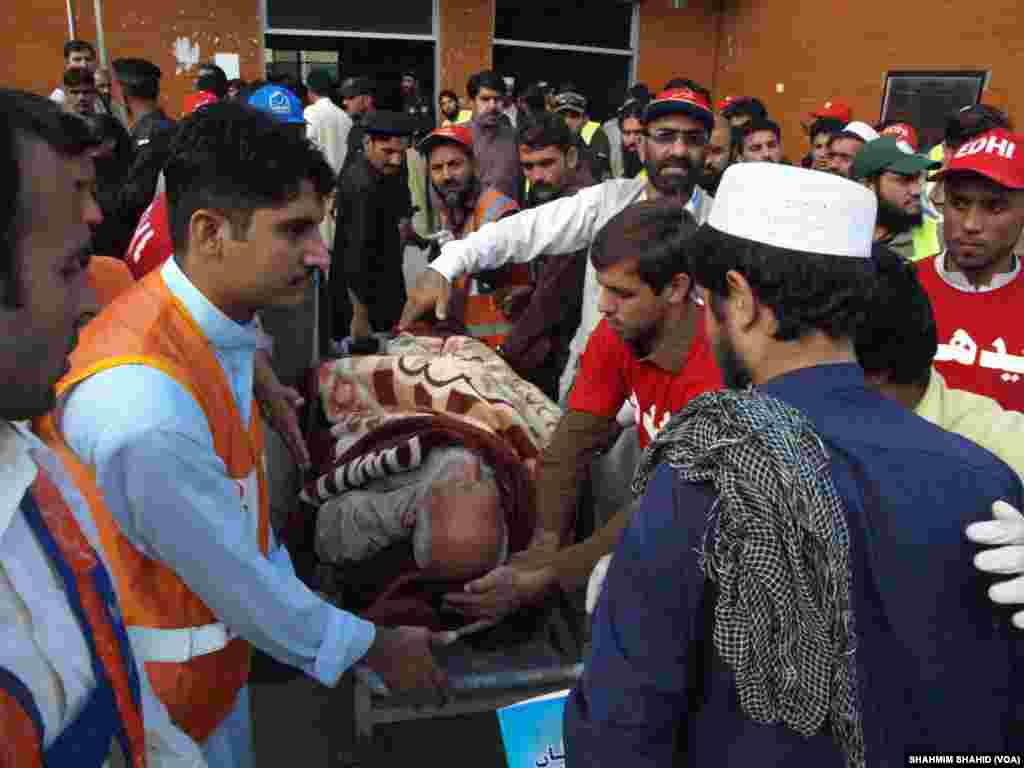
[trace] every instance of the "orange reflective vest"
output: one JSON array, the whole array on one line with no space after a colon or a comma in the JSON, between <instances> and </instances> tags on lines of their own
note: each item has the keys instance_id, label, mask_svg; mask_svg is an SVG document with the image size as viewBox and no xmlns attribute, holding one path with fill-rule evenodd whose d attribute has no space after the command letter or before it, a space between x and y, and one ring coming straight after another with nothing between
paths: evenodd
<instances>
[{"instance_id":1,"label":"orange reflective vest","mask_svg":"<svg viewBox=\"0 0 1024 768\"><path fill-rule=\"evenodd\" d=\"M104 504L91 467L83 465L67 445L50 416L39 427L40 436L59 454L89 502L118 588L123 614L137 659L144 663L153 689L166 706L174 722L199 743L204 742L233 709L239 692L248 680L252 647L244 639L234 636L171 568L144 555L122 534L114 518ZM239 487L239 509L224 514L256 514L255 530L260 549L266 555L269 545L268 501L262 456L263 440L259 411L254 402L249 429L243 425L230 385L205 336L184 305L169 291L158 270L146 276L83 329L81 340L72 356L72 370L57 386L61 395L96 373L123 365L148 365L166 373L190 392L207 417L216 452Z\"/></svg>"},{"instance_id":2,"label":"orange reflective vest","mask_svg":"<svg viewBox=\"0 0 1024 768\"><path fill-rule=\"evenodd\" d=\"M476 276L468 275L456 280L455 287L466 292L465 323L469 335L480 339L494 349L501 345L514 325L499 307L506 292L482 281ZM518 211L518 203L492 188L488 188L480 194L471 216L467 217L461 232L455 233L460 239L478 230L486 224ZM494 273L496 280L502 289L531 284L529 265L517 264L504 267ZM447 226L447 212L442 207L441 214L442 225Z\"/></svg>"}]
</instances>

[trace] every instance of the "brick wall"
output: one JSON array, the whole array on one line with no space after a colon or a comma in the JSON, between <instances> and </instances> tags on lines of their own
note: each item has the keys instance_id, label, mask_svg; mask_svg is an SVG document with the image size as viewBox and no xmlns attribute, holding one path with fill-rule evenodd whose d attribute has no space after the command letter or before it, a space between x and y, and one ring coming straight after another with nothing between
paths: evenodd
<instances>
[{"instance_id":1,"label":"brick wall","mask_svg":"<svg viewBox=\"0 0 1024 768\"><path fill-rule=\"evenodd\" d=\"M808 147L799 121L806 113L830 98L842 98L852 105L855 118L874 123L878 120L887 70L914 70L991 69L991 87L982 100L1004 108L1024 102L1024 83L1017 75L1024 51L1024 5L1015 0L997 0L975 5L949 0L896 3L854 1L758 3L747 0L724 0L716 95L759 95L782 126L787 154L795 163ZM775 93L778 82L784 85L784 93Z\"/></svg>"},{"instance_id":2,"label":"brick wall","mask_svg":"<svg viewBox=\"0 0 1024 768\"><path fill-rule=\"evenodd\" d=\"M714 79L718 17L714 9L716 0L690 0L686 9L673 9L671 0L646 0L640 4L639 31L638 81L645 83L654 91L660 90L667 81L675 77L688 77L712 89Z\"/></svg>"},{"instance_id":3,"label":"brick wall","mask_svg":"<svg viewBox=\"0 0 1024 768\"><path fill-rule=\"evenodd\" d=\"M249 81L263 76L263 44L258 2L254 0L219 0L215 4L204 0L177 0L172 4L141 4L134 0L103 0L103 23L108 60L124 57L137 57L151 60L163 70L161 102L169 115L176 118L180 115L184 96L191 91L196 69L179 66L175 51L178 40L187 41L189 47L198 46L199 62L211 60L215 53L237 53L240 57L241 76ZM67 37L67 22L64 2L45 0L46 4L14 2L8 12L8 22L13 31L14 46L3 48L0 59L5 85L47 94L59 83L62 71L62 46ZM95 42L97 37L92 0L77 0L77 36Z\"/></svg>"},{"instance_id":4,"label":"brick wall","mask_svg":"<svg viewBox=\"0 0 1024 768\"><path fill-rule=\"evenodd\" d=\"M492 64L492 47L495 6L494 0L440 0L440 13L439 46L441 60L440 90L449 88L459 95L460 100L466 100L466 84L471 74L490 68Z\"/></svg>"}]
</instances>

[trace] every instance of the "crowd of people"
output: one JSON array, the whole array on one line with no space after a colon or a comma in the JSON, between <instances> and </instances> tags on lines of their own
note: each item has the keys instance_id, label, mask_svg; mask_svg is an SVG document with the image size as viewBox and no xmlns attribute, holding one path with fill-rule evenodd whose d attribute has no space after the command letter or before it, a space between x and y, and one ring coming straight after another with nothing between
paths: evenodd
<instances>
[{"instance_id":1,"label":"crowd of people","mask_svg":"<svg viewBox=\"0 0 1024 768\"><path fill-rule=\"evenodd\" d=\"M378 110L379 83L364 74L336 83L326 71L247 84L203 63L178 116L161 108L159 67L143 59L118 59L99 70L91 43L68 42L60 85L48 96L0 90L0 476L0 735L0 766L253 766L248 680L253 647L331 687L356 663L366 663L395 691L451 696L435 647L492 630L556 592L592 591L592 641L565 713L565 753L573 765L902 765L910 753L1023 754L1020 663L1024 616L1024 330L1020 246L1024 229L1024 140L1004 111L978 103L949 114L941 144L924 148L911 121L861 122L837 99L806 116L807 147L788 148L764 101L754 96L719 98L690 78L629 87L616 114L599 123L577 83L529 84L485 70L430 105L412 72L401 75L401 105ZM491 351L460 353L458 378L483 404L499 368L531 389L505 388L537 413L559 414L539 447L508 432L516 452L445 415L442 504L462 512L454 535L470 542L478 513L492 532L486 565L452 579L436 602L454 624L373 621L337 606L297 565L309 543L273 517L264 448L275 431L300 469L321 470L300 420L302 371L283 371L278 350L296 339L268 318L290 317L322 359L375 355L405 337L474 338ZM614 514L588 536L578 535L595 453L635 445L615 477ZM410 494L379 493L340 473L331 494L358 490L377 518L411 530ZM396 444L380 440L355 463L364 475L397 471ZM380 402L396 394L401 366L365 373ZM428 376L407 394L423 414L448 390ZM429 263L408 287L403 263L409 245L424 251Z\"/></svg>"}]
</instances>

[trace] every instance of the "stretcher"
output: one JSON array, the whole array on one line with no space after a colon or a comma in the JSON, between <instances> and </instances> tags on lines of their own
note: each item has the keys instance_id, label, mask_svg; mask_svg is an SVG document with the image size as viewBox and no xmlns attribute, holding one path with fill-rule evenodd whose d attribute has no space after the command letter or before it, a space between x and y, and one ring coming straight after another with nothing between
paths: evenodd
<instances>
[{"instance_id":1,"label":"stretcher","mask_svg":"<svg viewBox=\"0 0 1024 768\"><path fill-rule=\"evenodd\" d=\"M418 696L393 695L381 678L364 664L355 664L339 685L346 701L339 730L351 736L352 751L338 756L340 766L371 766L375 726L399 722L486 712L537 695L571 687L581 675L586 626L582 594L566 595L558 593L536 608L525 612L517 619L476 635L463 638L435 653L450 679L451 695L444 704L426 701ZM307 437L326 422L320 402L316 373L321 364L333 358L328 345L320 342L331 334L323 332L324 281L320 280L314 312L314 351L306 387L306 409L303 422ZM311 552L291 552L300 576L313 588L342 608L347 608L342 592L332 589L330 574ZM583 529L592 529L594 520L581 520Z\"/></svg>"}]
</instances>

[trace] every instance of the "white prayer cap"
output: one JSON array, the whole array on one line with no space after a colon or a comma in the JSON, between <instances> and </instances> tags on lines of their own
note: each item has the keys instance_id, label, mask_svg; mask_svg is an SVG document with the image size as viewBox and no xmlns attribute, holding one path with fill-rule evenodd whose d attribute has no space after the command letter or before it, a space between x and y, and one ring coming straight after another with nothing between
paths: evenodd
<instances>
[{"instance_id":1,"label":"white prayer cap","mask_svg":"<svg viewBox=\"0 0 1024 768\"><path fill-rule=\"evenodd\" d=\"M707 225L717 231L763 244L800 252L870 259L877 209L876 195L865 187L837 175L772 163L741 163L730 166L723 175Z\"/></svg>"},{"instance_id":2,"label":"white prayer cap","mask_svg":"<svg viewBox=\"0 0 1024 768\"><path fill-rule=\"evenodd\" d=\"M869 125L863 122L855 121L848 124L843 128L843 132L852 133L862 138L865 142L869 142L879 138L880 134Z\"/></svg>"}]
</instances>

